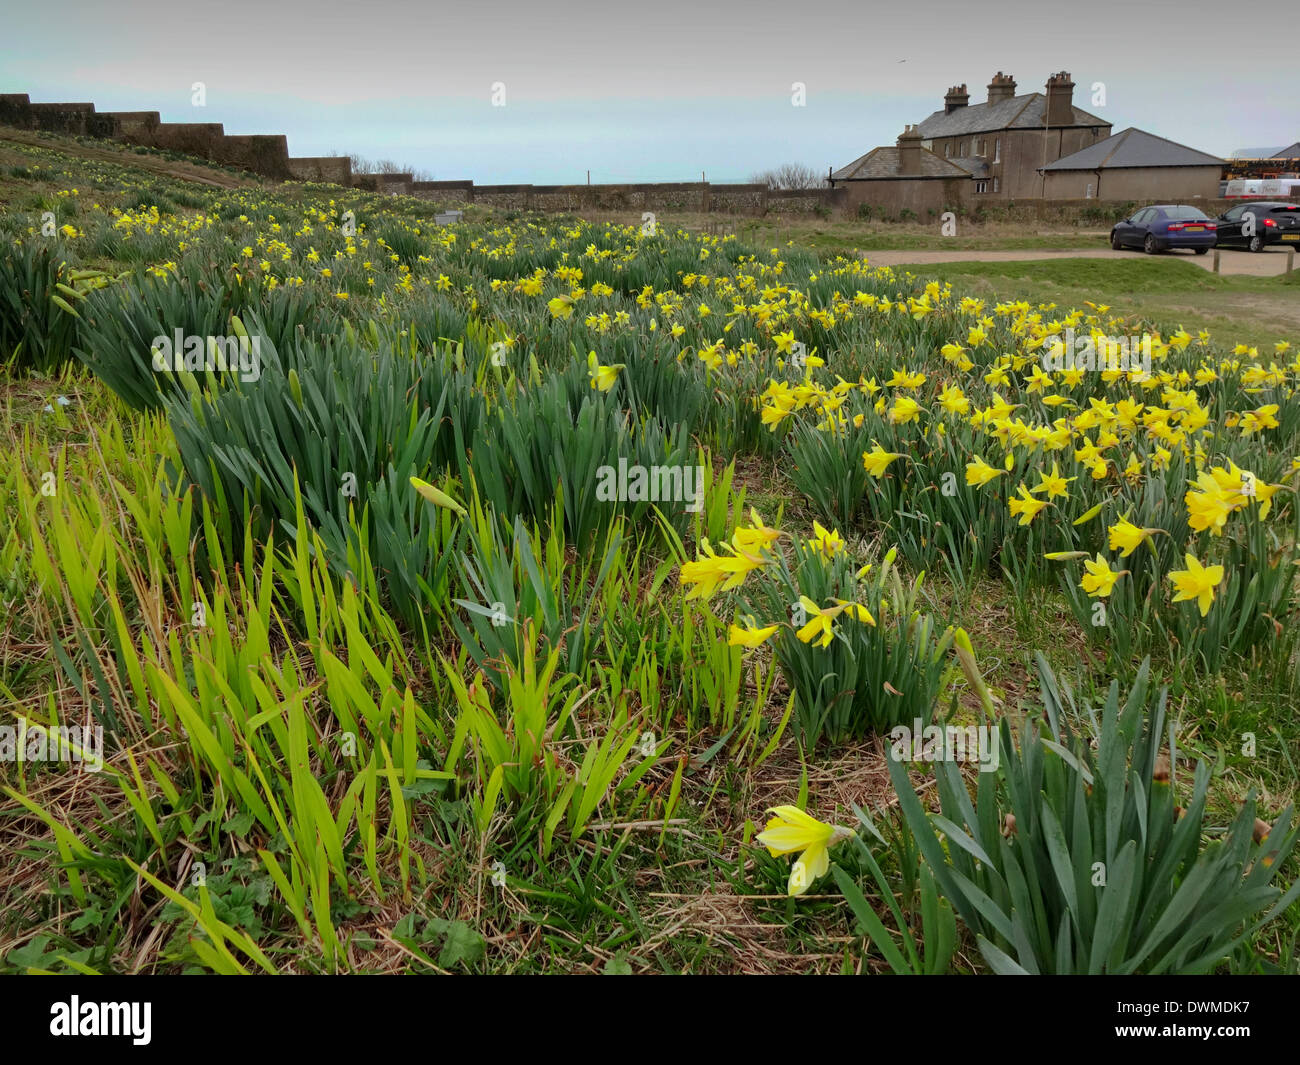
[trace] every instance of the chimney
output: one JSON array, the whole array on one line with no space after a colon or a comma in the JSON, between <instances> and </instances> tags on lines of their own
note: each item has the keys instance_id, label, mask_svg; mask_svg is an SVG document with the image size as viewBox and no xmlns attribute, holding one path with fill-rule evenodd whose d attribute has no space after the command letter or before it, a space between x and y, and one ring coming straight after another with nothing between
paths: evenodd
<instances>
[{"instance_id":1,"label":"chimney","mask_svg":"<svg viewBox=\"0 0 1300 1065\"><path fill-rule=\"evenodd\" d=\"M1072 102L1072 94L1074 85L1068 72L1059 72L1051 77L1046 84L1047 107L1046 112L1046 125L1051 126L1061 126L1072 125L1074 120Z\"/></svg>"},{"instance_id":2,"label":"chimney","mask_svg":"<svg viewBox=\"0 0 1300 1065\"><path fill-rule=\"evenodd\" d=\"M915 125L907 125L904 131L899 137L897 143L899 158L899 176L921 176L921 146L922 138Z\"/></svg>"},{"instance_id":3,"label":"chimney","mask_svg":"<svg viewBox=\"0 0 1300 1065\"><path fill-rule=\"evenodd\" d=\"M945 106L945 114L950 114L959 109L968 105L969 101L969 95L967 91L967 87L964 83L950 88L944 98Z\"/></svg>"},{"instance_id":4,"label":"chimney","mask_svg":"<svg viewBox=\"0 0 1300 1065\"><path fill-rule=\"evenodd\" d=\"M988 93L987 104L992 105L1015 96L1016 82L1012 76L999 71L993 78L988 86Z\"/></svg>"}]
</instances>

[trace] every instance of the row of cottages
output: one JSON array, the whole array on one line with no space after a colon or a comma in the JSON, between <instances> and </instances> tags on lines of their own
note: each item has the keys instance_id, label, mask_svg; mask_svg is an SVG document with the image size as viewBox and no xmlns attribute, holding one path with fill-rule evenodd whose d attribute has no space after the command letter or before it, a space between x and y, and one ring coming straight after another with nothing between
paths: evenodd
<instances>
[{"instance_id":1,"label":"row of cottages","mask_svg":"<svg viewBox=\"0 0 1300 1065\"><path fill-rule=\"evenodd\" d=\"M986 200L1099 198L1112 200L1153 199L1180 200L1217 197L1223 160L1131 127L1113 136L1110 122L1073 105L1074 84L1068 71L1052 75L1042 91L1017 96L1015 79L999 71L989 83L987 102L971 105L965 84L950 88L942 108L917 125L908 125L894 147L878 147L830 175L830 186L846 188L846 206L852 209L865 202L896 214L906 208L919 213L961 204L973 207Z\"/></svg>"}]
</instances>

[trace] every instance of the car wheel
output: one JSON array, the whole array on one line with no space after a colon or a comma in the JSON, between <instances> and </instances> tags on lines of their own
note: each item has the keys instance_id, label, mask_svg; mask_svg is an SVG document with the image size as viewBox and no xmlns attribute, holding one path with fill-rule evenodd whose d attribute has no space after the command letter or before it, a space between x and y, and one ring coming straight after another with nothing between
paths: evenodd
<instances>
[{"instance_id":1,"label":"car wheel","mask_svg":"<svg viewBox=\"0 0 1300 1065\"><path fill-rule=\"evenodd\" d=\"M1203 255L1207 254L1209 248L1195 248L1194 250L1195 254L1199 255Z\"/></svg>"},{"instance_id":2,"label":"car wheel","mask_svg":"<svg viewBox=\"0 0 1300 1065\"><path fill-rule=\"evenodd\" d=\"M1156 239L1153 234L1148 234L1145 238L1143 245L1143 249L1146 254L1151 255L1158 254L1159 248Z\"/></svg>"},{"instance_id":3,"label":"car wheel","mask_svg":"<svg viewBox=\"0 0 1300 1065\"><path fill-rule=\"evenodd\" d=\"M1265 244L1264 240L1262 236L1256 235L1251 238L1249 244L1249 250L1252 252L1262 252L1264 248Z\"/></svg>"},{"instance_id":4,"label":"car wheel","mask_svg":"<svg viewBox=\"0 0 1300 1065\"><path fill-rule=\"evenodd\" d=\"M1123 246L1121 242L1117 231L1112 231L1110 241L1112 249L1118 251L1123 249Z\"/></svg>"}]
</instances>

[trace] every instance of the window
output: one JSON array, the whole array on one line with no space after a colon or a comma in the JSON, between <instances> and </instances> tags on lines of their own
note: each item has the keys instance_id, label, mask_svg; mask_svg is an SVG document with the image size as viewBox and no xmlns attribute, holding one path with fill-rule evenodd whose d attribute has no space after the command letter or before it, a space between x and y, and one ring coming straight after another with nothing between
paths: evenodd
<instances>
[{"instance_id":1,"label":"window","mask_svg":"<svg viewBox=\"0 0 1300 1065\"><path fill-rule=\"evenodd\" d=\"M994 157L993 162L996 163L1000 161L1000 138L995 138Z\"/></svg>"},{"instance_id":2,"label":"window","mask_svg":"<svg viewBox=\"0 0 1300 1065\"><path fill-rule=\"evenodd\" d=\"M949 142L945 142L945 157L951 157L952 151L952 144L949 140Z\"/></svg>"},{"instance_id":3,"label":"window","mask_svg":"<svg viewBox=\"0 0 1300 1065\"><path fill-rule=\"evenodd\" d=\"M993 184L992 187L992 191L995 193L999 192L1000 182L999 178L996 175L992 180Z\"/></svg>"},{"instance_id":4,"label":"window","mask_svg":"<svg viewBox=\"0 0 1300 1065\"><path fill-rule=\"evenodd\" d=\"M986 193L988 190L988 182L985 180L977 180L975 183L975 192L978 194Z\"/></svg>"},{"instance_id":5,"label":"window","mask_svg":"<svg viewBox=\"0 0 1300 1065\"><path fill-rule=\"evenodd\" d=\"M984 138L980 138L976 141L975 154L978 157L983 157L985 153L985 142Z\"/></svg>"}]
</instances>

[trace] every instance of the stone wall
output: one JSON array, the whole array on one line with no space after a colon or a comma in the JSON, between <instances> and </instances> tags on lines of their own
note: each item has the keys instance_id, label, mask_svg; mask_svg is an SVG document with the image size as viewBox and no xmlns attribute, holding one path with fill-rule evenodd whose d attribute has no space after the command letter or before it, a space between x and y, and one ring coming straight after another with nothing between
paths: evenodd
<instances>
[{"instance_id":1,"label":"stone wall","mask_svg":"<svg viewBox=\"0 0 1300 1065\"><path fill-rule=\"evenodd\" d=\"M27 94L1 94L0 99L0 123L28 130L36 130L117 140L127 144L174 151L220 164L248 170L271 178L286 179L291 177L287 141L285 135L226 135L222 123L163 123L158 112L96 112L94 103L32 103Z\"/></svg>"},{"instance_id":2,"label":"stone wall","mask_svg":"<svg viewBox=\"0 0 1300 1065\"><path fill-rule=\"evenodd\" d=\"M353 184L350 158L336 155L335 157L288 157L288 168L290 175L296 180L310 182L322 182L348 186Z\"/></svg>"},{"instance_id":3,"label":"stone wall","mask_svg":"<svg viewBox=\"0 0 1300 1065\"><path fill-rule=\"evenodd\" d=\"M700 213L759 214L769 211L798 214L842 207L847 197L844 190L821 189L773 191L760 184L711 184L706 182L557 185L510 184L506 185L478 185L471 181L444 181L440 182L413 182L409 194L428 199L455 199L500 209L531 210L542 212L617 211L667 211Z\"/></svg>"}]
</instances>

